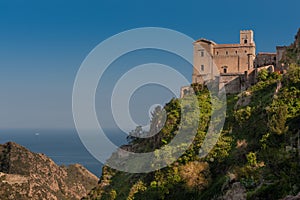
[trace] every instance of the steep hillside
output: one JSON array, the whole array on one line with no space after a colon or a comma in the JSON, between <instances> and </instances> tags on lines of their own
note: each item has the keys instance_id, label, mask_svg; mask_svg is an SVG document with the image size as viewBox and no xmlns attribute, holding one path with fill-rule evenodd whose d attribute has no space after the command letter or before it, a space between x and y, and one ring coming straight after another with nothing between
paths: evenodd
<instances>
[{"instance_id":1,"label":"steep hillside","mask_svg":"<svg viewBox=\"0 0 300 200\"><path fill-rule=\"evenodd\" d=\"M295 41L287 48L286 52L283 57L283 60L280 62L287 63L295 63L299 65L300 65L300 27L295 37Z\"/></svg>"},{"instance_id":2,"label":"steep hillside","mask_svg":"<svg viewBox=\"0 0 300 200\"><path fill-rule=\"evenodd\" d=\"M297 53L295 57L291 58L287 74L282 75L275 73L270 74L264 69L258 75L258 83L240 94L227 96L227 108L226 121L217 143L206 157L200 158L198 152L204 140L211 114L210 96L208 90L200 85L193 85L197 95L201 111L199 115L200 122L194 142L185 153L174 163L164 168L150 173L140 174L133 174L117 171L108 167L104 167L99 185L91 191L85 199L145 199L149 200L153 199L224 199L228 200L259 199L295 199L300 190L300 68L297 64ZM133 131L126 149L136 152L150 152L170 142L177 132L181 114L180 99L173 99L165 107L167 118L165 125L158 134L148 139L135 138L134 135L141 132L140 127ZM161 110L157 109L153 116L151 127L160 127ZM298 52L294 48L291 52Z\"/></svg>"},{"instance_id":3,"label":"steep hillside","mask_svg":"<svg viewBox=\"0 0 300 200\"><path fill-rule=\"evenodd\" d=\"M80 165L73 165L66 167L59 167L49 158L42 154L33 153L21 146L12 142L10 142L0 146L0 199L16 199L20 200L24 199L51 199L55 200L72 199L79 199L83 196L97 184L98 178Z\"/></svg>"}]
</instances>

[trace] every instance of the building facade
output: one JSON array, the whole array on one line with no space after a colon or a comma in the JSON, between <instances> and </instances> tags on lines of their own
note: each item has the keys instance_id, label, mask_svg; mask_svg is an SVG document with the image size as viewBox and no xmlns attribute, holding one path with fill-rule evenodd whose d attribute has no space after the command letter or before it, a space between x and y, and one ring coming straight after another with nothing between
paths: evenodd
<instances>
[{"instance_id":1,"label":"building facade","mask_svg":"<svg viewBox=\"0 0 300 200\"><path fill-rule=\"evenodd\" d=\"M211 40L201 39L197 40L194 44L194 68L192 78L193 83L200 83L202 84L207 81L212 80L218 77L219 81L225 84L227 92L231 93L235 93L241 91L247 85L243 84L248 80L249 76L254 70L254 64L255 54L256 48L254 40L254 35L252 30L241 30L240 33L240 43L236 44L217 44Z\"/></svg>"}]
</instances>

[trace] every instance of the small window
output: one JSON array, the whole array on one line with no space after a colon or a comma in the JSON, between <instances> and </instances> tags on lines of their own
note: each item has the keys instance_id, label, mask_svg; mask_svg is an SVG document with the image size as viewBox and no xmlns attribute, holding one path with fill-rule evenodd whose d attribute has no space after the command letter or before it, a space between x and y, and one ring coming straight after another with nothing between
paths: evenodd
<instances>
[{"instance_id":1,"label":"small window","mask_svg":"<svg viewBox=\"0 0 300 200\"><path fill-rule=\"evenodd\" d=\"M217 50L216 54L218 55L219 53Z\"/></svg>"},{"instance_id":2,"label":"small window","mask_svg":"<svg viewBox=\"0 0 300 200\"><path fill-rule=\"evenodd\" d=\"M184 95L187 95L189 93L188 89L184 89L183 91Z\"/></svg>"},{"instance_id":3,"label":"small window","mask_svg":"<svg viewBox=\"0 0 300 200\"><path fill-rule=\"evenodd\" d=\"M247 39L246 40L245 38L244 43L247 44Z\"/></svg>"},{"instance_id":4,"label":"small window","mask_svg":"<svg viewBox=\"0 0 300 200\"><path fill-rule=\"evenodd\" d=\"M204 71L204 65L201 65L201 71Z\"/></svg>"},{"instance_id":5,"label":"small window","mask_svg":"<svg viewBox=\"0 0 300 200\"><path fill-rule=\"evenodd\" d=\"M226 55L228 55L228 51L226 51Z\"/></svg>"},{"instance_id":6,"label":"small window","mask_svg":"<svg viewBox=\"0 0 300 200\"><path fill-rule=\"evenodd\" d=\"M238 52L239 51L235 51L236 55Z\"/></svg>"},{"instance_id":7,"label":"small window","mask_svg":"<svg viewBox=\"0 0 300 200\"><path fill-rule=\"evenodd\" d=\"M225 73L227 73L227 68L224 68L223 71Z\"/></svg>"},{"instance_id":8,"label":"small window","mask_svg":"<svg viewBox=\"0 0 300 200\"><path fill-rule=\"evenodd\" d=\"M246 49L245 52L246 53L247 53Z\"/></svg>"},{"instance_id":9,"label":"small window","mask_svg":"<svg viewBox=\"0 0 300 200\"><path fill-rule=\"evenodd\" d=\"M201 51L200 53L201 57L204 57L204 51Z\"/></svg>"}]
</instances>

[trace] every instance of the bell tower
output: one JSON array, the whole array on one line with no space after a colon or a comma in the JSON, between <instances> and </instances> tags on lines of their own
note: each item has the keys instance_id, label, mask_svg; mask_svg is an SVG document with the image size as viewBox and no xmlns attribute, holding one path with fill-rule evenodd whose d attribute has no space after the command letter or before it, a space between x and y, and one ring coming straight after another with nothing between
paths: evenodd
<instances>
[{"instance_id":1,"label":"bell tower","mask_svg":"<svg viewBox=\"0 0 300 200\"><path fill-rule=\"evenodd\" d=\"M240 33L240 44L243 45L252 45L254 44L253 31L251 30L241 30Z\"/></svg>"}]
</instances>

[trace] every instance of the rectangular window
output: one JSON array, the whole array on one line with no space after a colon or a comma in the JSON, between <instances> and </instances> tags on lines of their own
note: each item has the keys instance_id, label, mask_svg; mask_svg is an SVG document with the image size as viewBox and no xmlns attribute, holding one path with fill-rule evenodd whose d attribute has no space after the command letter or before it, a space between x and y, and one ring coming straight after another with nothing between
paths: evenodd
<instances>
[{"instance_id":1,"label":"rectangular window","mask_svg":"<svg viewBox=\"0 0 300 200\"><path fill-rule=\"evenodd\" d=\"M201 71L204 71L204 65L201 65Z\"/></svg>"},{"instance_id":2,"label":"rectangular window","mask_svg":"<svg viewBox=\"0 0 300 200\"><path fill-rule=\"evenodd\" d=\"M200 53L202 58L203 56L204 58L204 51L202 51Z\"/></svg>"}]
</instances>

